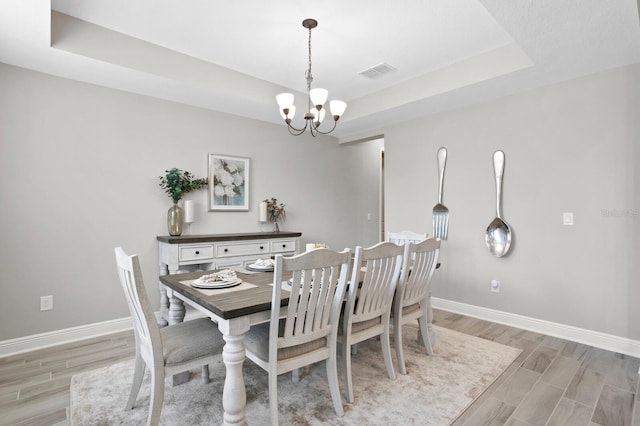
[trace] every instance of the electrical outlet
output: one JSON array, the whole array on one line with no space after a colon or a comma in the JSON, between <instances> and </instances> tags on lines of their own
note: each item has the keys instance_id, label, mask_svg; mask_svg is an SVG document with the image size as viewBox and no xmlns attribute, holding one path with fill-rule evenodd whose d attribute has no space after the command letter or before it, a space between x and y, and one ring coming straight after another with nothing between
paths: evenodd
<instances>
[{"instance_id":1,"label":"electrical outlet","mask_svg":"<svg viewBox=\"0 0 640 426\"><path fill-rule=\"evenodd\" d=\"M498 293L500 292L500 282L497 280L491 280L491 288L490 286L491 292Z\"/></svg>"},{"instance_id":2,"label":"electrical outlet","mask_svg":"<svg viewBox=\"0 0 640 426\"><path fill-rule=\"evenodd\" d=\"M44 296L40 297L40 311L45 311L52 310L53 308L53 297L54 296L50 295L48 296Z\"/></svg>"}]
</instances>

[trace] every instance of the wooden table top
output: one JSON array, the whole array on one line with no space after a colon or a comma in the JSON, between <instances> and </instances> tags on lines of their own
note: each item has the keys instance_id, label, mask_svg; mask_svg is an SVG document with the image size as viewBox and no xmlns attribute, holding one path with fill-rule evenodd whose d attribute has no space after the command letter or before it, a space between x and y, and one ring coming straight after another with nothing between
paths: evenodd
<instances>
[{"instance_id":1,"label":"wooden table top","mask_svg":"<svg viewBox=\"0 0 640 426\"><path fill-rule=\"evenodd\" d=\"M282 231L278 232L262 232L244 233L222 234L196 235L168 236L157 236L157 241L170 244L187 244L207 242L222 242L229 241L252 240L268 239L287 238L296 238L301 236L302 232L289 232Z\"/></svg>"},{"instance_id":2,"label":"wooden table top","mask_svg":"<svg viewBox=\"0 0 640 426\"><path fill-rule=\"evenodd\" d=\"M159 276L160 282L178 293L192 300L224 319L231 319L254 313L270 310L273 291L273 272L266 272L251 274L237 272L237 276L245 282L256 285L258 287L247 289L208 295L188 285L181 283L180 281L194 280L212 271L199 271L187 273L166 275ZM290 292L283 291L281 297L281 306L287 306ZM291 275L283 275L283 280L289 279Z\"/></svg>"}]
</instances>

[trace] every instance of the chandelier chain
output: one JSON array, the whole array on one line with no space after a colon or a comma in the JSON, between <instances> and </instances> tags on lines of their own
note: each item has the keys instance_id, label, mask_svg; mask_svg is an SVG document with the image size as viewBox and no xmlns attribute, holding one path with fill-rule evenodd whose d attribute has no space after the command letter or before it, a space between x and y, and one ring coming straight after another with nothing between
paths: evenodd
<instances>
[{"instance_id":1,"label":"chandelier chain","mask_svg":"<svg viewBox=\"0 0 640 426\"><path fill-rule=\"evenodd\" d=\"M308 44L308 69L306 73L307 87L307 92L310 92L311 88L311 84L313 80L312 71L311 47L311 33L312 27L307 30L309 31Z\"/></svg>"}]
</instances>

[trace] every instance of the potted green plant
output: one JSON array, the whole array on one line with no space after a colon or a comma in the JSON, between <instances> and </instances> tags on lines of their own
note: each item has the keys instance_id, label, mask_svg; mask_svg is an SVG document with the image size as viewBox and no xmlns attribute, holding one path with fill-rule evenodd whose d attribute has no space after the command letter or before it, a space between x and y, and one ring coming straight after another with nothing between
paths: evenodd
<instances>
[{"instance_id":1,"label":"potted green plant","mask_svg":"<svg viewBox=\"0 0 640 426\"><path fill-rule=\"evenodd\" d=\"M174 205L168 210L167 223L170 236L180 236L182 232L183 220L183 210L178 204L184 195L188 193L207 186L208 184L208 178L197 179L189 172L175 168L169 170L165 170L165 176L159 176L160 181L159 185L171 199Z\"/></svg>"}]
</instances>

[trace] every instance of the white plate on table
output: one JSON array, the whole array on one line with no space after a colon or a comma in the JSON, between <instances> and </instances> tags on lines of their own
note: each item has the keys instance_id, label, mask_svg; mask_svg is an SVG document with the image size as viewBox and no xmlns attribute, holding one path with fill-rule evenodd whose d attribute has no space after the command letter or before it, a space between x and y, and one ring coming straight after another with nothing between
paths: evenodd
<instances>
[{"instance_id":1,"label":"white plate on table","mask_svg":"<svg viewBox=\"0 0 640 426\"><path fill-rule=\"evenodd\" d=\"M239 279L226 281L206 282L198 282L198 280L194 281L191 285L192 287L202 289L219 289L233 287L241 284L243 280Z\"/></svg>"},{"instance_id":2,"label":"white plate on table","mask_svg":"<svg viewBox=\"0 0 640 426\"><path fill-rule=\"evenodd\" d=\"M246 265L245 268L250 271L261 272L273 272L274 270L274 265L266 266L261 266L253 264L249 264L251 265Z\"/></svg>"}]
</instances>

